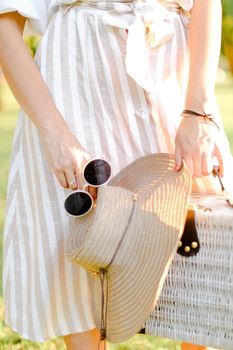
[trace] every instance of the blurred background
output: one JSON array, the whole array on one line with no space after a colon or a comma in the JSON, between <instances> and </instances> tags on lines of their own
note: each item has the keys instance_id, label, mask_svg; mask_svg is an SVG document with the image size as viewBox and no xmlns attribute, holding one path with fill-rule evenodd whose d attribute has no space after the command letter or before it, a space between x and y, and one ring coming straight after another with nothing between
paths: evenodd
<instances>
[{"instance_id":1,"label":"blurred background","mask_svg":"<svg viewBox=\"0 0 233 350\"><path fill-rule=\"evenodd\" d=\"M33 343L21 338L17 333L13 332L4 324L3 320L4 306L2 300L2 241L6 193L7 179L9 169L11 149L13 134L18 114L19 107L8 87L3 75L0 66L0 350L26 350L30 349L53 350L51 349L66 350L62 338L58 338L42 344ZM216 87L216 93L222 116L224 122L224 126L230 142L232 153L233 151L233 0L223 0L222 48ZM167 339L162 339L155 337L138 335L128 342L111 347L111 350L138 350L142 349L147 350L179 350L180 346L178 342L171 341ZM26 41L33 55L34 55L39 39L38 37L29 37Z\"/></svg>"}]
</instances>

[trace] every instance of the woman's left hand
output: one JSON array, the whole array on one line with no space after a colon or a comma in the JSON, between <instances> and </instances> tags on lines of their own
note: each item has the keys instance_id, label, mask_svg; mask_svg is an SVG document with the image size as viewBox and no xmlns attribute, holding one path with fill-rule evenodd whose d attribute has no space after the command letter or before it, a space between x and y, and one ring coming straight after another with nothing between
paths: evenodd
<instances>
[{"instance_id":1,"label":"woman's left hand","mask_svg":"<svg viewBox=\"0 0 233 350\"><path fill-rule=\"evenodd\" d=\"M218 135L219 131L216 125L212 122L200 117L190 116L182 119L176 135L175 146L175 157L176 163L175 170L178 171L181 169L183 161L184 161L192 176L195 177L200 177L208 175L212 172L213 168L213 158L215 157L218 159L220 176L223 176L224 169L223 162L223 157L221 151L217 145Z\"/></svg>"}]
</instances>

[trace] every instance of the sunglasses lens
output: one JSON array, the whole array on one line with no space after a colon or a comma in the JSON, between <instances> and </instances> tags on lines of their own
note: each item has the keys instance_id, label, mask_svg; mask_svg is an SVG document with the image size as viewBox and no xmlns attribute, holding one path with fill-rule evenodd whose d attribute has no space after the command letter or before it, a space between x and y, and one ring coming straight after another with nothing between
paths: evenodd
<instances>
[{"instance_id":1,"label":"sunglasses lens","mask_svg":"<svg viewBox=\"0 0 233 350\"><path fill-rule=\"evenodd\" d=\"M73 192L75 193L71 193L66 199L64 204L66 212L74 216L79 216L83 215L89 211L91 209L92 205L92 200L91 196L87 193L83 192Z\"/></svg>"},{"instance_id":2,"label":"sunglasses lens","mask_svg":"<svg viewBox=\"0 0 233 350\"><path fill-rule=\"evenodd\" d=\"M87 182L91 185L95 186L99 186L105 183L109 178L111 174L111 168L108 162L102 159L94 159L87 164L84 170L84 177Z\"/></svg>"}]
</instances>

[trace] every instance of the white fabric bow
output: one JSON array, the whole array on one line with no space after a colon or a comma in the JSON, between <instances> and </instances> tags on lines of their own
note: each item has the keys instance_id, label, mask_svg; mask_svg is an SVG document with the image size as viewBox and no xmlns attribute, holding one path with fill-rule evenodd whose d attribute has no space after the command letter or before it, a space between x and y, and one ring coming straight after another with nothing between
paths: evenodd
<instances>
[{"instance_id":1,"label":"white fabric bow","mask_svg":"<svg viewBox=\"0 0 233 350\"><path fill-rule=\"evenodd\" d=\"M104 24L129 30L128 31L128 36L125 61L127 73L141 86L148 92L151 92L152 83L149 65L149 56L150 50L159 46L172 38L175 32L175 30L170 11L163 6L159 0L137 0L130 3L118 2L112 10L103 15L102 20ZM179 0L178 4L182 7L184 11L189 11L192 7L193 0Z\"/></svg>"}]
</instances>

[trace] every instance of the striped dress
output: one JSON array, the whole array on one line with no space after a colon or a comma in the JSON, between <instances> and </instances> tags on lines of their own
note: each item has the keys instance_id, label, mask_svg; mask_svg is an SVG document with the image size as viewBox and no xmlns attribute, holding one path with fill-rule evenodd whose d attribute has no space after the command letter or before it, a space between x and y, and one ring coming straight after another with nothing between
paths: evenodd
<instances>
[{"instance_id":1,"label":"striped dress","mask_svg":"<svg viewBox=\"0 0 233 350\"><path fill-rule=\"evenodd\" d=\"M17 10L29 18L28 24L44 23L44 30L42 39L37 50L35 60L58 108L72 132L92 156L104 156L111 162L114 175L126 165L142 155L157 152L174 152L174 140L183 106L189 66L188 37L189 15L193 4L193 0L161 1L157 0L105 2L96 1L88 2L61 1L48 3L38 0L30 1L31 13L28 13L28 1L8 1L0 0L0 12ZM64 256L64 239L69 233L69 219L64 210L64 199L69 190L62 188L51 171L45 156L42 143L36 127L22 110L20 110L13 141L12 155L8 183L6 212L4 229L3 292L5 308L5 322L23 337L35 341L42 342L54 337L89 330L95 327L90 305L90 296L86 273L82 268L72 265ZM199 190L203 192L216 190L211 177L198 181ZM230 157L227 140L222 132L222 140L226 149L226 157ZM37 11L39 2L44 5L40 23ZM49 21L45 24L42 15L48 9Z\"/></svg>"}]
</instances>

